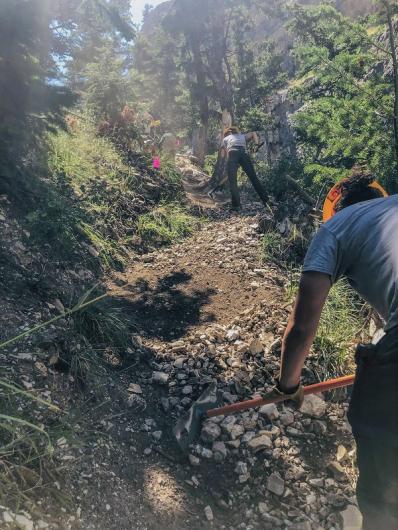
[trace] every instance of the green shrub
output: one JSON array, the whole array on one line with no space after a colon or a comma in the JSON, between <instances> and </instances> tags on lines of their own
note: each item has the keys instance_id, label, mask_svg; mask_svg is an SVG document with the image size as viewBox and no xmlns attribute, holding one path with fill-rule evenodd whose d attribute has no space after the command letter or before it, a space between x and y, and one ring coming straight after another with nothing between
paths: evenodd
<instances>
[{"instance_id":1,"label":"green shrub","mask_svg":"<svg viewBox=\"0 0 398 530\"><path fill-rule=\"evenodd\" d=\"M313 361L317 366L317 372L320 379L324 379L352 371L353 363L353 345L363 325L364 315L364 305L346 281L342 280L335 284L331 290L322 313L317 335L314 342L315 357Z\"/></svg>"},{"instance_id":2,"label":"green shrub","mask_svg":"<svg viewBox=\"0 0 398 530\"><path fill-rule=\"evenodd\" d=\"M49 435L38 418L59 410L54 405L41 399L18 386L3 375L0 379L0 497L2 501L12 508L18 510L22 506L34 506L38 494L41 488L45 487L48 477L43 477L44 463L49 461L54 451L52 441ZM36 505L36 512L40 514L40 507Z\"/></svg>"},{"instance_id":3,"label":"green shrub","mask_svg":"<svg viewBox=\"0 0 398 530\"><path fill-rule=\"evenodd\" d=\"M218 150L214 153L210 154L205 157L204 172L209 175L212 175L214 171L216 164L218 156Z\"/></svg>"},{"instance_id":4,"label":"green shrub","mask_svg":"<svg viewBox=\"0 0 398 530\"><path fill-rule=\"evenodd\" d=\"M197 219L190 215L180 206L176 204L163 204L152 211L139 217L137 231L144 243L151 246L157 246L171 243L191 235L198 223Z\"/></svg>"},{"instance_id":5,"label":"green shrub","mask_svg":"<svg viewBox=\"0 0 398 530\"><path fill-rule=\"evenodd\" d=\"M294 225L288 235L283 235L276 231L271 231L264 234L262 240L262 259L265 261L269 260L277 262L280 265L297 264L301 262L305 254L308 242L300 230Z\"/></svg>"},{"instance_id":6,"label":"green shrub","mask_svg":"<svg viewBox=\"0 0 398 530\"><path fill-rule=\"evenodd\" d=\"M331 289L323 309L319 325L310 356L311 361L310 367L316 374L319 380L323 380L352 372L353 368L353 346L363 328L363 322L368 309L349 285L346 280L340 280ZM297 292L299 274L295 274L293 279L287 287L287 294L289 301L293 301Z\"/></svg>"},{"instance_id":7,"label":"green shrub","mask_svg":"<svg viewBox=\"0 0 398 530\"><path fill-rule=\"evenodd\" d=\"M78 334L83 336L94 346L110 345L119 348L126 348L129 342L133 326L132 322L128 319L121 307L118 307L108 301L103 301L96 304L90 305L73 315L74 328Z\"/></svg>"}]
</instances>

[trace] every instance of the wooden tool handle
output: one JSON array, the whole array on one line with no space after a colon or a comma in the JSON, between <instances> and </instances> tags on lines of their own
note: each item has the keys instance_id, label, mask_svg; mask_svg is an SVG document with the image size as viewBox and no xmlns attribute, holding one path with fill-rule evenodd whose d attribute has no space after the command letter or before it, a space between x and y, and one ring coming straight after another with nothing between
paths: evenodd
<instances>
[{"instance_id":1,"label":"wooden tool handle","mask_svg":"<svg viewBox=\"0 0 398 530\"><path fill-rule=\"evenodd\" d=\"M206 416L209 418L221 415L227 415L236 412L240 412L267 404L278 403L289 399L289 395L282 395L275 398L267 399L257 398L240 402L209 410L206 412ZM314 384L304 387L304 395L307 395L326 391L338 388L349 386L353 384L355 378L354 374L349 376L344 376L339 378L328 380L324 382Z\"/></svg>"}]
</instances>

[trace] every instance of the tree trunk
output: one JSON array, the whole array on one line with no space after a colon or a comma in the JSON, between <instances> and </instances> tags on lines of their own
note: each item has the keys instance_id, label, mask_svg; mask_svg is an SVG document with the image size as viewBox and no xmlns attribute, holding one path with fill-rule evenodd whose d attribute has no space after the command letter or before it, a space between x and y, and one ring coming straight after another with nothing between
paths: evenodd
<instances>
[{"instance_id":1,"label":"tree trunk","mask_svg":"<svg viewBox=\"0 0 398 530\"><path fill-rule=\"evenodd\" d=\"M186 38L191 50L196 80L196 88L199 107L200 124L197 132L196 133L197 137L195 141L198 146L198 154L192 153L199 158L201 164L204 165L204 158L207 153L207 138L209 123L209 106L207 92L205 67L201 56L199 40L195 36L186 34Z\"/></svg>"}]
</instances>

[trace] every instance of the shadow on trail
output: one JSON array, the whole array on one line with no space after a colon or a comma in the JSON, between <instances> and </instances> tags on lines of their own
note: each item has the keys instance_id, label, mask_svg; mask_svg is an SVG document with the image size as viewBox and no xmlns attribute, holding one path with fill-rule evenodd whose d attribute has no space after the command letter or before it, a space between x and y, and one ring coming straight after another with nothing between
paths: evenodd
<instances>
[{"instance_id":1,"label":"shadow on trail","mask_svg":"<svg viewBox=\"0 0 398 530\"><path fill-rule=\"evenodd\" d=\"M130 314L138 328L149 337L157 338L166 341L172 341L184 336L189 327L202 323L215 321L214 313L203 313L203 307L210 302L211 298L216 292L213 288L195 289L189 286L193 275L181 270L158 279L157 284L152 288L145 279L139 279L135 285L135 293L140 293L131 298L125 297L120 299L123 307L127 314Z\"/></svg>"}]
</instances>

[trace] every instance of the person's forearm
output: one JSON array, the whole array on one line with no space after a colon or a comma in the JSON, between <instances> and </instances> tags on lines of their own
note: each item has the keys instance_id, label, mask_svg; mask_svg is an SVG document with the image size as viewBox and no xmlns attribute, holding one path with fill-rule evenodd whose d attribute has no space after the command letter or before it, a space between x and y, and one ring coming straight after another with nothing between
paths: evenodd
<instances>
[{"instance_id":1,"label":"person's forearm","mask_svg":"<svg viewBox=\"0 0 398 530\"><path fill-rule=\"evenodd\" d=\"M254 142L254 143L258 145L259 144L259 140L258 136L256 132L252 132L252 138Z\"/></svg>"},{"instance_id":2,"label":"person's forearm","mask_svg":"<svg viewBox=\"0 0 398 530\"><path fill-rule=\"evenodd\" d=\"M280 373L279 380L280 386L282 390L289 390L299 385L301 372L306 358L309 352L316 330L317 329L305 328L299 327L293 323L289 323L282 341L282 352Z\"/></svg>"},{"instance_id":3,"label":"person's forearm","mask_svg":"<svg viewBox=\"0 0 398 530\"><path fill-rule=\"evenodd\" d=\"M321 313L328 293L330 289L331 284L329 275L317 272L304 272L301 277L295 305L282 341L282 352L279 384L281 391L288 391L299 385L301 372L306 358L309 352L316 333Z\"/></svg>"}]
</instances>

